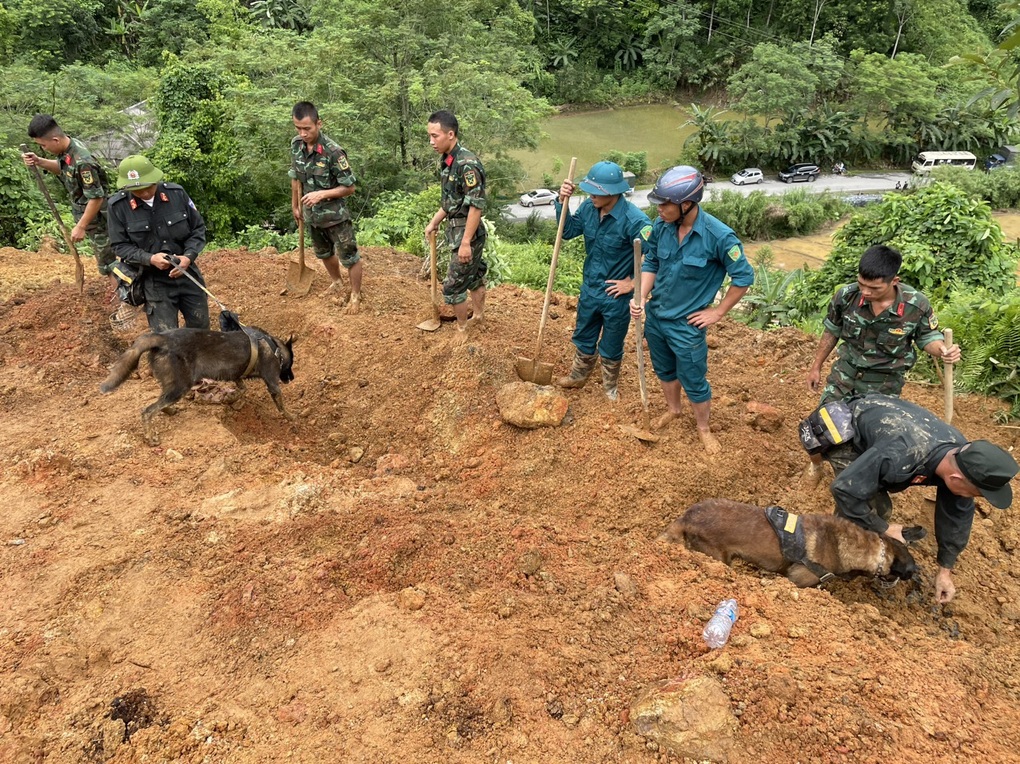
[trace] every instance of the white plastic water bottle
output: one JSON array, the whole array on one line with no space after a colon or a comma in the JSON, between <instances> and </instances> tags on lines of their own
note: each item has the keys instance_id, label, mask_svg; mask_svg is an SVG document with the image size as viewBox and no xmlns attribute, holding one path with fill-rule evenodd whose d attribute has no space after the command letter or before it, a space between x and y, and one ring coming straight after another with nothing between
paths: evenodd
<instances>
[{"instance_id":1,"label":"white plastic water bottle","mask_svg":"<svg viewBox=\"0 0 1020 764\"><path fill-rule=\"evenodd\" d=\"M714 614L704 629L702 636L709 648L716 649L723 647L728 640L733 624L737 621L739 610L738 605L735 599L728 599L721 602L716 609Z\"/></svg>"}]
</instances>

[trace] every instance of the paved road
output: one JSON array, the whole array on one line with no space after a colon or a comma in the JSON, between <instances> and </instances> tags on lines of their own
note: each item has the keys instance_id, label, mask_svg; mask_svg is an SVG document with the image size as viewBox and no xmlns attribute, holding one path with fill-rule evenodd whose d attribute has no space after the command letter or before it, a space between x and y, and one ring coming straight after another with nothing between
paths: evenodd
<instances>
[{"instance_id":1,"label":"paved road","mask_svg":"<svg viewBox=\"0 0 1020 764\"><path fill-rule=\"evenodd\" d=\"M805 188L813 192L828 191L847 196L856 194L877 193L894 190L897 183L904 183L912 177L909 172L867 173L862 172L844 176L822 174L815 182L783 183L774 177L756 185L736 186L727 181L717 181L708 185L708 191L730 190L747 195L757 190L772 194L782 194L792 190ZM534 212L544 219L555 219L554 205L525 208L515 203L503 208L503 217L515 221L524 221ZM647 196L650 189L638 189L628 198L636 205L643 208L648 206ZM583 199L583 195L575 195L571 200L571 209L575 210Z\"/></svg>"}]
</instances>

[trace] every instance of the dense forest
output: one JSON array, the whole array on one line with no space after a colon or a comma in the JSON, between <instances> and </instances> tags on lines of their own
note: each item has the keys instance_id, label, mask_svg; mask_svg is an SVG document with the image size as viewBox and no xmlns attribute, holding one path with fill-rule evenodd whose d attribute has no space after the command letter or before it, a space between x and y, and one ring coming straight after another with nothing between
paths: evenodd
<instances>
[{"instance_id":1,"label":"dense forest","mask_svg":"<svg viewBox=\"0 0 1020 764\"><path fill-rule=\"evenodd\" d=\"M494 194L513 194L521 173L508 152L537 145L542 119L560 107L670 100L687 105L695 134L678 156L712 169L738 167L751 157L761 164L843 158L860 165L903 161L920 148L983 148L1014 139L1012 51L996 48L1016 9L960 0L708 0L699 3L658 0L398 0L390 4L361 0L112 0L13 0L0 6L0 56L3 62L1 127L6 147L17 147L34 112L52 112L72 135L87 138L114 130L151 133L152 141L140 140L149 156L200 203L215 238L222 240L253 226L288 226L287 147L292 134L289 109L297 99L318 103L327 131L347 146L360 178L355 214L372 216L393 192L420 192L433 178L434 157L424 135L423 118L435 108L451 108L460 116L466 143L484 156ZM3 239L24 244L43 223L30 213L31 188L11 151L0 166L4 182L16 185L0 199ZM143 115L125 113L127 107L145 101Z\"/></svg>"}]
</instances>

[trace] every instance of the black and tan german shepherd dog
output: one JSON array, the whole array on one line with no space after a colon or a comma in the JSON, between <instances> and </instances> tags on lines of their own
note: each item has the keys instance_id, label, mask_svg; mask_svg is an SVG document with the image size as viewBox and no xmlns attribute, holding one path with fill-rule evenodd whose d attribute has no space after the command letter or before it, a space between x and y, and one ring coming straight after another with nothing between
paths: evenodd
<instances>
[{"instance_id":1,"label":"black and tan german shepherd dog","mask_svg":"<svg viewBox=\"0 0 1020 764\"><path fill-rule=\"evenodd\" d=\"M240 331L212 331L182 328L160 333L146 333L137 338L113 365L109 375L100 386L101 393L110 393L122 384L136 369L142 356L147 353L153 376L162 387L162 393L156 401L143 409L141 414L146 440L153 440L151 421L156 414L180 400L196 384L205 379L236 382L239 391L244 389L243 379L259 377L264 381L278 410L291 421L295 418L285 407L280 386L293 380L293 336L283 341L256 327L247 326Z\"/></svg>"},{"instance_id":2,"label":"black and tan german shepherd dog","mask_svg":"<svg viewBox=\"0 0 1020 764\"><path fill-rule=\"evenodd\" d=\"M738 558L765 570L783 574L799 587L816 586L820 578L803 565L785 558L776 532L761 507L713 497L695 504L670 524L659 540L685 543L688 548L708 555L729 565ZM837 576L867 575L908 580L918 575L915 560L904 544L858 526L847 519L831 515L799 515L803 529L806 559Z\"/></svg>"}]
</instances>

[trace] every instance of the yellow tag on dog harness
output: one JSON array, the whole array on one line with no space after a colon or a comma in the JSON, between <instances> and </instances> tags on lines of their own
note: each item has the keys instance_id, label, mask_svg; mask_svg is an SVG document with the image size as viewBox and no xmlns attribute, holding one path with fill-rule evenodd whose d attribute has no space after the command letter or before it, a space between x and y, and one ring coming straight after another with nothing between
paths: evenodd
<instances>
[{"instance_id":1,"label":"yellow tag on dog harness","mask_svg":"<svg viewBox=\"0 0 1020 764\"><path fill-rule=\"evenodd\" d=\"M784 531L787 533L794 533L800 516L795 515L791 513L788 513L785 525L784 526Z\"/></svg>"}]
</instances>

